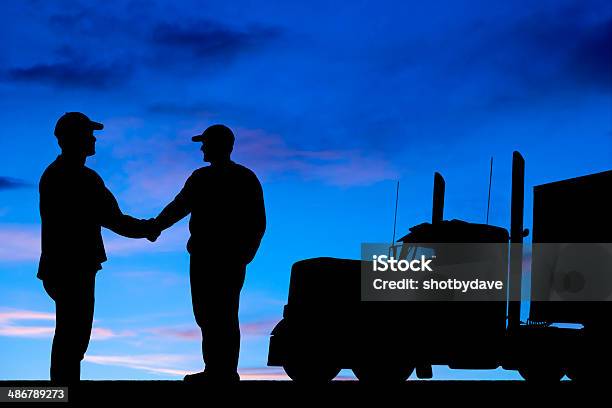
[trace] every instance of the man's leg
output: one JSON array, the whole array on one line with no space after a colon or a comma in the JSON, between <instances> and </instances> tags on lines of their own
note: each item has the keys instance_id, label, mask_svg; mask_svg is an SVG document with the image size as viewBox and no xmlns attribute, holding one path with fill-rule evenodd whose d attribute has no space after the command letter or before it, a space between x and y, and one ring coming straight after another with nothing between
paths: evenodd
<instances>
[{"instance_id":1,"label":"man's leg","mask_svg":"<svg viewBox=\"0 0 612 408\"><path fill-rule=\"evenodd\" d=\"M51 354L51 381L58 383L74 383L80 381L80 365L89 344L93 321L95 274L85 277L76 281L57 283L45 282L45 288L56 304L56 325Z\"/></svg>"},{"instance_id":2,"label":"man's leg","mask_svg":"<svg viewBox=\"0 0 612 408\"><path fill-rule=\"evenodd\" d=\"M55 280L45 280L43 283L45 290L55 303L56 314L55 321L55 330L52 345L50 371L50 378L53 383L63 383L67 381L69 372L74 370L69 369L67 365L69 362L65 356L70 348L69 344L70 334L69 336L70 320L65 310L67 309L64 303L64 294L60 292L64 285Z\"/></svg>"},{"instance_id":3,"label":"man's leg","mask_svg":"<svg viewBox=\"0 0 612 408\"><path fill-rule=\"evenodd\" d=\"M221 282L227 287L218 287L218 292L208 292L210 298L205 303L209 311L207 320L203 329L203 333L206 339L205 350L207 369L224 376L233 376L237 374L240 345L240 331L238 315L241 285L239 286L234 282ZM234 274L238 271L230 271Z\"/></svg>"},{"instance_id":4,"label":"man's leg","mask_svg":"<svg viewBox=\"0 0 612 408\"><path fill-rule=\"evenodd\" d=\"M196 320L202 331L202 350L207 373L211 375L226 378L237 378L237 369L240 346L240 332L238 316L240 292L244 283L245 271L245 266L241 265L236 266L220 265L213 269L209 264L206 269L202 268L200 262L191 260L191 286L193 307Z\"/></svg>"}]
</instances>

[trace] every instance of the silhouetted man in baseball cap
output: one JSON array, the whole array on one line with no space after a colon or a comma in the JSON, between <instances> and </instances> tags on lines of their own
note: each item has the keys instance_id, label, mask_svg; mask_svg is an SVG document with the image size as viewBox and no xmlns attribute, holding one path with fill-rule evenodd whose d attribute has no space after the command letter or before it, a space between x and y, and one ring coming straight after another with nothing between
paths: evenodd
<instances>
[{"instance_id":1,"label":"silhouetted man in baseball cap","mask_svg":"<svg viewBox=\"0 0 612 408\"><path fill-rule=\"evenodd\" d=\"M94 130L104 129L102 124L90 120L84 113L70 112L63 115L57 122L54 132L62 152L45 170L39 182L42 243L42 250L37 277L43 281L45 289L56 305L56 325L52 348L50 375L53 383L66 384L78 382L80 378L80 363L88 347L93 323L95 275L106 258L100 227L106 227L123 236L134 238L146 237L153 241L160 233L153 221L139 220L122 213L113 194L106 188L102 179L95 171L85 166L86 158L95 154L95 143Z\"/></svg>"},{"instance_id":2,"label":"silhouetted man in baseball cap","mask_svg":"<svg viewBox=\"0 0 612 408\"><path fill-rule=\"evenodd\" d=\"M258 249L266 227L266 219L262 188L255 174L244 166L234 163L230 158L234 143L234 133L225 125L213 125L191 140L202 143L203 159L211 164L194 171L174 200L166 206L156 219L161 229L165 229L191 213L189 225L191 235L187 247L190 257L190 279L193 309L196 321L202 331L202 348L205 365L205 371L184 377L187 382L209 382L230 383L240 380L237 371L240 343L240 333L238 315L240 294L245 278L246 266L254 257Z\"/></svg>"}]
</instances>

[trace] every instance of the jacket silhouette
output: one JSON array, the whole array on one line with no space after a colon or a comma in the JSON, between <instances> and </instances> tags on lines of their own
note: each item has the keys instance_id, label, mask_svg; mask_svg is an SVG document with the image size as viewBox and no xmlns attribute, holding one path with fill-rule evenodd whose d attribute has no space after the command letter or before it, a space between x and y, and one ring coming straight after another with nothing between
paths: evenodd
<instances>
[{"instance_id":1,"label":"jacket silhouette","mask_svg":"<svg viewBox=\"0 0 612 408\"><path fill-rule=\"evenodd\" d=\"M189 228L190 232L187 249L191 255L208 255L245 265L251 262L255 255L265 230L265 212L262 188L255 174L245 167L230 160L224 163L214 164L194 171L173 201L167 205L156 219L161 229L165 229L190 214Z\"/></svg>"},{"instance_id":2,"label":"jacket silhouette","mask_svg":"<svg viewBox=\"0 0 612 408\"><path fill-rule=\"evenodd\" d=\"M37 277L42 280L45 289L56 305L56 325L52 348L50 376L53 383L68 384L80 381L80 364L88 347L93 323L95 276L106 258L100 227L106 227L121 235L134 238L153 237L159 234L153 222L133 218L122 213L113 195L96 172L85 166L86 157L95 154L95 140L92 131L102 129L102 124L94 122L81 113L71 112L64 115L58 120L55 131L62 153L44 172L39 182L41 226L41 255Z\"/></svg>"},{"instance_id":3,"label":"jacket silhouette","mask_svg":"<svg viewBox=\"0 0 612 408\"><path fill-rule=\"evenodd\" d=\"M240 335L238 315L240 293L245 279L246 265L252 261L258 249L266 227L266 219L262 188L255 174L249 169L230 160L234 137L230 129L222 125L213 125L191 140L203 142L204 160L212 164L194 171L174 200L166 206L156 219L160 229L164 230L191 213L189 228L191 234L187 246L190 257L190 279L193 309L196 321L202 331L202 350L206 368L204 372L186 376L185 381L216 380L224 382L238 380L237 368L240 344Z\"/></svg>"},{"instance_id":4,"label":"jacket silhouette","mask_svg":"<svg viewBox=\"0 0 612 408\"><path fill-rule=\"evenodd\" d=\"M63 278L61 268L70 264L88 267L97 270L101 269L101 264L107 260L101 234L101 227L105 227L123 236L134 238L144 238L149 230L148 221L137 219L122 213L114 196L108 189L99 175L93 170L79 162L61 155L47 167L39 182L40 203L40 211L42 223L41 238L41 255L38 274L39 279Z\"/></svg>"}]
</instances>

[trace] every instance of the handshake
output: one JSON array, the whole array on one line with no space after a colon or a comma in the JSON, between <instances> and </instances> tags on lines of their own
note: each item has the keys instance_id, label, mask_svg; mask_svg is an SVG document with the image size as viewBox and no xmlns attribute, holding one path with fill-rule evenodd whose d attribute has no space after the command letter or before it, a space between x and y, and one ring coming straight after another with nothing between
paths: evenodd
<instances>
[{"instance_id":1,"label":"handshake","mask_svg":"<svg viewBox=\"0 0 612 408\"><path fill-rule=\"evenodd\" d=\"M155 242L160 235L162 230L158 222L155 218L151 218L147 220L143 220L144 226L143 224L144 229L143 234L145 238L151 242Z\"/></svg>"}]
</instances>

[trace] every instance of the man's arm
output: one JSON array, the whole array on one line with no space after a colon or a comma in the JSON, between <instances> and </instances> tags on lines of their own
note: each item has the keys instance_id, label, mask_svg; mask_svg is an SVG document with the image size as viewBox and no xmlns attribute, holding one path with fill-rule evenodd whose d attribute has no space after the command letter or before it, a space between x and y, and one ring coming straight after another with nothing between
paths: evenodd
<instances>
[{"instance_id":1,"label":"man's arm","mask_svg":"<svg viewBox=\"0 0 612 408\"><path fill-rule=\"evenodd\" d=\"M257 177L253 174L249 189L250 194L247 221L249 225L249 233L248 237L244 243L245 257L243 261L247 264L251 262L255 256L257 252L266 229L266 217L264 200L262 187Z\"/></svg>"},{"instance_id":2,"label":"man's arm","mask_svg":"<svg viewBox=\"0 0 612 408\"><path fill-rule=\"evenodd\" d=\"M154 220L161 231L165 230L188 215L191 211L191 195L193 187L193 175L187 179L187 180L184 186L174 199L174 200L167 205Z\"/></svg>"},{"instance_id":3,"label":"man's arm","mask_svg":"<svg viewBox=\"0 0 612 408\"><path fill-rule=\"evenodd\" d=\"M254 194L255 210L254 214L255 222L255 227L257 239L259 242L262 239L266 229L266 217L263 190L259 180L255 179Z\"/></svg>"},{"instance_id":4,"label":"man's arm","mask_svg":"<svg viewBox=\"0 0 612 408\"><path fill-rule=\"evenodd\" d=\"M156 238L159 234L159 230L155 223L149 220L138 219L122 213L116 199L112 193L102 183L102 214L101 225L120 235L131 238Z\"/></svg>"}]
</instances>

